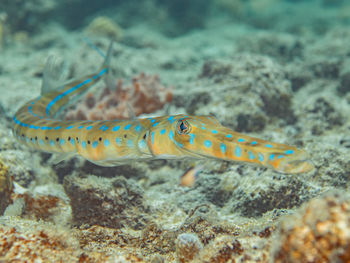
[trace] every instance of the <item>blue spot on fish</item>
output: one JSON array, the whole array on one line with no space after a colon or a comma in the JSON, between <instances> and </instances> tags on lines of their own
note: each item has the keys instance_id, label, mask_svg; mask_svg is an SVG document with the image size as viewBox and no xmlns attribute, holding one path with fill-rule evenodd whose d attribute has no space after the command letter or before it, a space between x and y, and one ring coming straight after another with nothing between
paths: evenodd
<instances>
[{"instance_id":1,"label":"blue spot on fish","mask_svg":"<svg viewBox=\"0 0 350 263\"><path fill-rule=\"evenodd\" d=\"M284 157L284 155L281 155L277 156L277 159L280 159Z\"/></svg>"},{"instance_id":2,"label":"blue spot on fish","mask_svg":"<svg viewBox=\"0 0 350 263\"><path fill-rule=\"evenodd\" d=\"M179 143L176 141L174 141L175 145L176 145L181 148L183 148L183 144Z\"/></svg>"},{"instance_id":3,"label":"blue spot on fish","mask_svg":"<svg viewBox=\"0 0 350 263\"><path fill-rule=\"evenodd\" d=\"M161 135L164 135L166 133L166 129L162 129L160 132Z\"/></svg>"},{"instance_id":4,"label":"blue spot on fish","mask_svg":"<svg viewBox=\"0 0 350 263\"><path fill-rule=\"evenodd\" d=\"M264 157L263 154L259 153L258 156L259 161L262 162L264 161Z\"/></svg>"},{"instance_id":5,"label":"blue spot on fish","mask_svg":"<svg viewBox=\"0 0 350 263\"><path fill-rule=\"evenodd\" d=\"M61 126L58 126L53 129L56 130L57 130L61 128Z\"/></svg>"},{"instance_id":6,"label":"blue spot on fish","mask_svg":"<svg viewBox=\"0 0 350 263\"><path fill-rule=\"evenodd\" d=\"M226 145L223 143L221 143L220 146L221 151L224 155L226 152Z\"/></svg>"},{"instance_id":7,"label":"blue spot on fish","mask_svg":"<svg viewBox=\"0 0 350 263\"><path fill-rule=\"evenodd\" d=\"M226 136L227 138L231 138L234 137L230 134L227 134Z\"/></svg>"},{"instance_id":8,"label":"blue spot on fish","mask_svg":"<svg viewBox=\"0 0 350 263\"><path fill-rule=\"evenodd\" d=\"M238 142L244 142L246 140L242 138L240 138L239 137Z\"/></svg>"},{"instance_id":9,"label":"blue spot on fish","mask_svg":"<svg viewBox=\"0 0 350 263\"><path fill-rule=\"evenodd\" d=\"M125 126L124 129L125 130L129 130L132 124L129 124Z\"/></svg>"},{"instance_id":10,"label":"blue spot on fish","mask_svg":"<svg viewBox=\"0 0 350 263\"><path fill-rule=\"evenodd\" d=\"M274 147L270 144L265 144L265 146L269 148L273 148Z\"/></svg>"},{"instance_id":11,"label":"blue spot on fish","mask_svg":"<svg viewBox=\"0 0 350 263\"><path fill-rule=\"evenodd\" d=\"M240 147L238 146L236 146L235 149L235 154L237 157L241 157L242 153L242 151Z\"/></svg>"},{"instance_id":12,"label":"blue spot on fish","mask_svg":"<svg viewBox=\"0 0 350 263\"><path fill-rule=\"evenodd\" d=\"M96 148L98 145L98 141L94 141L92 144L92 148Z\"/></svg>"},{"instance_id":13,"label":"blue spot on fish","mask_svg":"<svg viewBox=\"0 0 350 263\"><path fill-rule=\"evenodd\" d=\"M209 148L210 147L212 146L212 142L209 140L205 140L204 143L205 146Z\"/></svg>"},{"instance_id":14,"label":"blue spot on fish","mask_svg":"<svg viewBox=\"0 0 350 263\"><path fill-rule=\"evenodd\" d=\"M160 123L158 122L154 123L152 126L154 127L158 125Z\"/></svg>"},{"instance_id":15,"label":"blue spot on fish","mask_svg":"<svg viewBox=\"0 0 350 263\"><path fill-rule=\"evenodd\" d=\"M94 127L93 126L90 126L86 127L86 130L90 130Z\"/></svg>"},{"instance_id":16,"label":"blue spot on fish","mask_svg":"<svg viewBox=\"0 0 350 263\"><path fill-rule=\"evenodd\" d=\"M141 131L142 127L141 125L137 125L134 129L136 129L134 130L138 132Z\"/></svg>"},{"instance_id":17,"label":"blue spot on fish","mask_svg":"<svg viewBox=\"0 0 350 263\"><path fill-rule=\"evenodd\" d=\"M70 142L74 147L75 144L75 139L71 139Z\"/></svg>"},{"instance_id":18,"label":"blue spot on fish","mask_svg":"<svg viewBox=\"0 0 350 263\"><path fill-rule=\"evenodd\" d=\"M78 127L79 130L83 128L85 126L82 125Z\"/></svg>"},{"instance_id":19,"label":"blue spot on fish","mask_svg":"<svg viewBox=\"0 0 350 263\"><path fill-rule=\"evenodd\" d=\"M270 154L269 158L270 160L274 160L275 156L275 154Z\"/></svg>"},{"instance_id":20,"label":"blue spot on fish","mask_svg":"<svg viewBox=\"0 0 350 263\"><path fill-rule=\"evenodd\" d=\"M251 160L255 159L255 155L250 151L248 153L250 161Z\"/></svg>"},{"instance_id":21,"label":"blue spot on fish","mask_svg":"<svg viewBox=\"0 0 350 263\"><path fill-rule=\"evenodd\" d=\"M120 126L116 126L112 129L114 132L119 130L120 128Z\"/></svg>"},{"instance_id":22,"label":"blue spot on fish","mask_svg":"<svg viewBox=\"0 0 350 263\"><path fill-rule=\"evenodd\" d=\"M84 81L71 88L67 90L61 94L57 95L50 103L49 102L46 108L46 114L49 115L50 115L50 111L51 109L54 105L57 102L67 95L73 92L81 87L86 84L92 81L90 80L92 79L88 79ZM99 73L101 74L101 73L103 70ZM106 70L105 68L104 70Z\"/></svg>"},{"instance_id":23,"label":"blue spot on fish","mask_svg":"<svg viewBox=\"0 0 350 263\"><path fill-rule=\"evenodd\" d=\"M288 154L293 154L294 152L294 150L287 150L286 149L285 154L290 155Z\"/></svg>"},{"instance_id":24,"label":"blue spot on fish","mask_svg":"<svg viewBox=\"0 0 350 263\"><path fill-rule=\"evenodd\" d=\"M44 145L44 141L41 139L40 138L39 143L40 145Z\"/></svg>"},{"instance_id":25,"label":"blue spot on fish","mask_svg":"<svg viewBox=\"0 0 350 263\"><path fill-rule=\"evenodd\" d=\"M256 145L258 143L256 141L252 141L251 144L252 145Z\"/></svg>"},{"instance_id":26,"label":"blue spot on fish","mask_svg":"<svg viewBox=\"0 0 350 263\"><path fill-rule=\"evenodd\" d=\"M122 142L121 138L117 137L116 140L117 145L119 145L120 146Z\"/></svg>"},{"instance_id":27,"label":"blue spot on fish","mask_svg":"<svg viewBox=\"0 0 350 263\"><path fill-rule=\"evenodd\" d=\"M173 120L174 116L170 116L168 119L169 121Z\"/></svg>"},{"instance_id":28,"label":"blue spot on fish","mask_svg":"<svg viewBox=\"0 0 350 263\"><path fill-rule=\"evenodd\" d=\"M194 134L190 134L190 138L189 143L192 144L194 143L194 140L196 135Z\"/></svg>"},{"instance_id":29,"label":"blue spot on fish","mask_svg":"<svg viewBox=\"0 0 350 263\"><path fill-rule=\"evenodd\" d=\"M145 148L146 146L146 144L144 139L143 139L141 140L140 140L138 144L140 146L138 147Z\"/></svg>"},{"instance_id":30,"label":"blue spot on fish","mask_svg":"<svg viewBox=\"0 0 350 263\"><path fill-rule=\"evenodd\" d=\"M110 145L110 141L107 139L105 139L104 142L104 146L108 147Z\"/></svg>"},{"instance_id":31,"label":"blue spot on fish","mask_svg":"<svg viewBox=\"0 0 350 263\"><path fill-rule=\"evenodd\" d=\"M65 144L65 140L63 139L61 139L60 142L61 145L64 145Z\"/></svg>"},{"instance_id":32,"label":"blue spot on fish","mask_svg":"<svg viewBox=\"0 0 350 263\"><path fill-rule=\"evenodd\" d=\"M85 146L87 146L85 141L84 140L81 144L84 149L87 147Z\"/></svg>"},{"instance_id":33,"label":"blue spot on fish","mask_svg":"<svg viewBox=\"0 0 350 263\"><path fill-rule=\"evenodd\" d=\"M75 125L71 125L66 128L68 130L73 128L74 126Z\"/></svg>"},{"instance_id":34,"label":"blue spot on fish","mask_svg":"<svg viewBox=\"0 0 350 263\"><path fill-rule=\"evenodd\" d=\"M169 132L169 137L172 141L174 138L174 134L172 130Z\"/></svg>"},{"instance_id":35,"label":"blue spot on fish","mask_svg":"<svg viewBox=\"0 0 350 263\"><path fill-rule=\"evenodd\" d=\"M213 135L214 134L217 134L219 132L216 130L212 130Z\"/></svg>"}]
</instances>

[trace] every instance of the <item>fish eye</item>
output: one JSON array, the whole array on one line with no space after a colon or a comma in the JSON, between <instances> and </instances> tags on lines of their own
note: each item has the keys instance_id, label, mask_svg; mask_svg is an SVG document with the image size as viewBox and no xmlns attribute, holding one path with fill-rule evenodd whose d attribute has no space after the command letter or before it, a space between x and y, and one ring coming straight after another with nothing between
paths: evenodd
<instances>
[{"instance_id":1,"label":"fish eye","mask_svg":"<svg viewBox=\"0 0 350 263\"><path fill-rule=\"evenodd\" d=\"M177 124L177 130L179 134L188 134L190 132L191 128L191 127L187 121L185 120L179 120Z\"/></svg>"}]
</instances>

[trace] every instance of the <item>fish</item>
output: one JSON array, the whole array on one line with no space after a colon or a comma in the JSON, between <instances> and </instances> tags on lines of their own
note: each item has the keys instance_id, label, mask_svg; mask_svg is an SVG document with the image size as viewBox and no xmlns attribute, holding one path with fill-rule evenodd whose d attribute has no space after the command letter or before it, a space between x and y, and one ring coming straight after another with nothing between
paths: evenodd
<instances>
[{"instance_id":1,"label":"fish","mask_svg":"<svg viewBox=\"0 0 350 263\"><path fill-rule=\"evenodd\" d=\"M185 187L192 187L194 186L199 174L204 168L201 164L197 166L192 167L189 169L181 176L180 181L180 186Z\"/></svg>"},{"instance_id":2,"label":"fish","mask_svg":"<svg viewBox=\"0 0 350 263\"><path fill-rule=\"evenodd\" d=\"M13 133L20 143L37 150L58 154L58 160L64 160L73 156L80 156L91 162L101 166L115 166L128 163L160 159L192 159L205 160L210 159L250 163L270 168L280 173L295 174L313 171L314 166L306 151L295 147L256 138L236 132L224 126L213 116L194 116L182 114L142 118L134 118L126 120L108 120L98 121L82 120L68 121L57 118L59 112L70 103L80 97L95 84L102 79L107 78L110 70L110 62L112 51L111 43L104 61L98 71L60 85L55 85L52 77L58 75L53 66L48 62L44 70L42 91L40 96L24 104L13 116Z\"/></svg>"}]
</instances>

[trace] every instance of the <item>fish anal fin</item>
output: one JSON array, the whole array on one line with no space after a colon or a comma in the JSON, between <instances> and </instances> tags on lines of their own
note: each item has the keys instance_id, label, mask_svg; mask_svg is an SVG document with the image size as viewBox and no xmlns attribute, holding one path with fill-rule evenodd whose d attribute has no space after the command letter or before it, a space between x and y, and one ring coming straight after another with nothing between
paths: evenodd
<instances>
[{"instance_id":1,"label":"fish anal fin","mask_svg":"<svg viewBox=\"0 0 350 263\"><path fill-rule=\"evenodd\" d=\"M74 157L75 155L76 157L76 153L56 153L54 154L53 154L49 160L49 163L55 165L63 161L68 160Z\"/></svg>"}]
</instances>

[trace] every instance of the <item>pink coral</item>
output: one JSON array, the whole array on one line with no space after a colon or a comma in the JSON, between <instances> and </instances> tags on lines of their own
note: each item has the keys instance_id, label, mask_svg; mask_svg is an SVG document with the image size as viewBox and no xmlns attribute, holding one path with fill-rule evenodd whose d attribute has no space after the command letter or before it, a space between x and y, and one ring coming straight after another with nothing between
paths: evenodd
<instances>
[{"instance_id":1,"label":"pink coral","mask_svg":"<svg viewBox=\"0 0 350 263\"><path fill-rule=\"evenodd\" d=\"M90 93L85 97L84 102L75 109L69 110L66 115L66 119L95 120L103 120L126 119L132 117L130 115L129 104L136 116L145 113L151 113L162 108L167 103L171 102L172 98L172 93L170 89L162 85L158 75L147 75L142 73L132 79L132 84L128 86L124 85L122 80L118 80L115 91L110 90L108 87L105 88L97 101L93 94Z\"/></svg>"}]
</instances>

